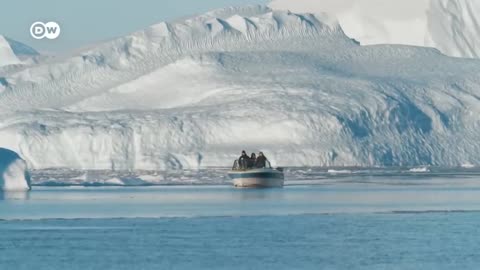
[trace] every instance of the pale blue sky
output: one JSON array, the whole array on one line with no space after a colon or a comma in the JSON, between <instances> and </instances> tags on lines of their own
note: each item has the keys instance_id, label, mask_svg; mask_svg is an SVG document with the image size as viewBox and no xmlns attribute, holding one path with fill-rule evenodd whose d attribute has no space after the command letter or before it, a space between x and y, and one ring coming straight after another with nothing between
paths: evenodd
<instances>
[{"instance_id":1,"label":"pale blue sky","mask_svg":"<svg viewBox=\"0 0 480 270\"><path fill-rule=\"evenodd\" d=\"M259 3L266 4L269 0L125 0L25 0L7 0L2 6L2 14L0 18L0 34L27 44L40 51L49 52L60 52L75 49L93 43L124 35L152 24L192 14L202 13L212 9L230 6L235 6ZM36 40L30 37L29 30L31 24L36 21L57 21L61 26L63 32L57 40Z\"/></svg>"}]
</instances>

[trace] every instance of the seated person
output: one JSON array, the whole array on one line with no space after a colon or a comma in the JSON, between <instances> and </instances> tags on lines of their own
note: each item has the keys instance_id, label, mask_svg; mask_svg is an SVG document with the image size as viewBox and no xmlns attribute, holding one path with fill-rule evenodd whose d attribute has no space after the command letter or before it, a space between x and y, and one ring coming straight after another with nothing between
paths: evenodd
<instances>
[{"instance_id":1,"label":"seated person","mask_svg":"<svg viewBox=\"0 0 480 270\"><path fill-rule=\"evenodd\" d=\"M256 163L256 157L255 153L252 153L248 163L248 168L254 168Z\"/></svg>"},{"instance_id":2,"label":"seated person","mask_svg":"<svg viewBox=\"0 0 480 270\"><path fill-rule=\"evenodd\" d=\"M240 169L246 169L248 166L249 161L250 163L250 159L246 153L246 152L247 151L243 150L241 155L239 159L238 160L239 165Z\"/></svg>"},{"instance_id":3,"label":"seated person","mask_svg":"<svg viewBox=\"0 0 480 270\"><path fill-rule=\"evenodd\" d=\"M256 158L255 167L258 168L265 168L266 166L267 159L264 155L263 152L260 152L258 157Z\"/></svg>"}]
</instances>

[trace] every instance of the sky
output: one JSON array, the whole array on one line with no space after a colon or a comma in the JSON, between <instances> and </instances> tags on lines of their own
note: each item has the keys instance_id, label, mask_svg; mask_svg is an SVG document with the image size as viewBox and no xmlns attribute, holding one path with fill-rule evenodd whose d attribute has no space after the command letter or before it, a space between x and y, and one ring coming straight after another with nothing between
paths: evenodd
<instances>
[{"instance_id":1,"label":"sky","mask_svg":"<svg viewBox=\"0 0 480 270\"><path fill-rule=\"evenodd\" d=\"M112 0L16 0L7 2L2 4L2 14L0 18L0 34L29 45L41 52L48 53L64 52L124 35L139 30L156 23L190 15L200 14L213 9L231 6L238 6L250 4L267 4L268 0L130 0L124 1ZM47 39L37 40L30 36L30 26L37 21L46 22L53 21L58 23L61 28L61 34L57 39L51 40Z\"/></svg>"}]
</instances>

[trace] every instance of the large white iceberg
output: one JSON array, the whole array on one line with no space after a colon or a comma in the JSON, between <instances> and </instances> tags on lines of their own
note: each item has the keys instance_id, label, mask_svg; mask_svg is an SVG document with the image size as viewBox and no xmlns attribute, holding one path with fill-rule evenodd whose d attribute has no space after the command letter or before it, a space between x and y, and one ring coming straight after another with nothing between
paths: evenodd
<instances>
[{"instance_id":1,"label":"large white iceberg","mask_svg":"<svg viewBox=\"0 0 480 270\"><path fill-rule=\"evenodd\" d=\"M26 162L16 153L10 150L4 148L0 148L0 191L25 191L31 189L30 178L27 168Z\"/></svg>"},{"instance_id":2,"label":"large white iceberg","mask_svg":"<svg viewBox=\"0 0 480 270\"><path fill-rule=\"evenodd\" d=\"M263 150L274 164L284 166L330 166L443 165L480 164L480 135L478 131L480 124L480 61L447 57L435 49L394 45L361 46L346 36L334 18L324 14L299 14L286 11L275 11L262 6L229 8L170 23L161 23L118 39L4 75L9 87L0 94L0 145L21 153L31 168L51 168L55 167L83 169L136 170L229 166L240 150L258 151Z\"/></svg>"}]
</instances>

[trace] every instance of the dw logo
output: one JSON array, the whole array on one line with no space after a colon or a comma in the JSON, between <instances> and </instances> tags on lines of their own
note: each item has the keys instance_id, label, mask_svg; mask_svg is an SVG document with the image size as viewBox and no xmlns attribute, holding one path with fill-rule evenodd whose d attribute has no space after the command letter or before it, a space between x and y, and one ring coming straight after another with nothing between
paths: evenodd
<instances>
[{"instance_id":1,"label":"dw logo","mask_svg":"<svg viewBox=\"0 0 480 270\"><path fill-rule=\"evenodd\" d=\"M58 23L54 22L42 23L44 22L36 22L31 25L30 29L30 33L33 38L37 39L41 39L45 38L50 39L56 39L60 34L61 29Z\"/></svg>"}]
</instances>

